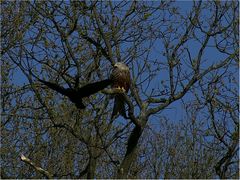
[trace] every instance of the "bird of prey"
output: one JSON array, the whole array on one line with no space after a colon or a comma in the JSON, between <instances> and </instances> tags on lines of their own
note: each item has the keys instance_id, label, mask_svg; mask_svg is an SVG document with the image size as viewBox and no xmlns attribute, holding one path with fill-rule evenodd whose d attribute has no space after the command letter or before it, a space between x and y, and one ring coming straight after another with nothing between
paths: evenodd
<instances>
[{"instance_id":1,"label":"bird of prey","mask_svg":"<svg viewBox=\"0 0 240 180\"><path fill-rule=\"evenodd\" d=\"M112 84L112 80L110 79L108 79L92 83L90 83L80 88L74 88L76 89L70 88L66 88L62 87L55 83L49 82L39 79L37 79L45 85L63 95L68 97L76 106L76 107L80 109L84 109L85 107L85 106L82 101L82 98L87 97L88 97L93 94L94 94L103 89L109 85Z\"/></svg>"},{"instance_id":2,"label":"bird of prey","mask_svg":"<svg viewBox=\"0 0 240 180\"><path fill-rule=\"evenodd\" d=\"M112 88L120 89L127 93L130 87L130 71L128 67L124 63L118 62L114 65L114 68L110 77L110 78L112 81ZM123 94L119 93L114 95L115 97L113 110L111 118L114 119L118 116L121 115L125 118L126 118L126 115L124 99Z\"/></svg>"}]
</instances>

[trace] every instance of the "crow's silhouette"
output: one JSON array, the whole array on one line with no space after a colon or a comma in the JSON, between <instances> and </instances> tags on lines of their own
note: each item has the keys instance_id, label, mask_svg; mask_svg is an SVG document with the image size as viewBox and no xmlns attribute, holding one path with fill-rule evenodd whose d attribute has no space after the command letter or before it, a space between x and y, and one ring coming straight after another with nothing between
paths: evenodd
<instances>
[{"instance_id":1,"label":"crow's silhouette","mask_svg":"<svg viewBox=\"0 0 240 180\"><path fill-rule=\"evenodd\" d=\"M92 83L90 83L80 88L66 88L62 87L55 83L49 82L44 80L38 79L41 82L45 85L53 90L54 90L63 95L68 97L76 106L76 107L80 109L84 109L85 107L85 106L82 101L83 96L84 97L88 97L93 94L94 94L103 89L109 85L112 84L112 80L110 79L108 79Z\"/></svg>"}]
</instances>

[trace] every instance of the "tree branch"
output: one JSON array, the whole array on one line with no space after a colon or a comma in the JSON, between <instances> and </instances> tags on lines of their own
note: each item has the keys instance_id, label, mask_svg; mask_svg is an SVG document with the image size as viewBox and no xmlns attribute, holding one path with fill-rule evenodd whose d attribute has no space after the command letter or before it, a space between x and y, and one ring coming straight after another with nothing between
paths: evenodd
<instances>
[{"instance_id":1,"label":"tree branch","mask_svg":"<svg viewBox=\"0 0 240 180\"><path fill-rule=\"evenodd\" d=\"M195 73L191 79L183 89L183 90L178 93L172 97L172 96L167 99L165 103L155 108L151 108L146 112L147 116L151 116L150 115L158 112L166 107L173 102L183 97L194 84L198 81L202 79L205 75L214 70L216 70L228 64L235 56L238 52L239 51L235 51L235 53L231 54L231 55L221 62L215 65L213 65L207 68L206 70L199 74L200 73ZM154 101L154 99L150 100L153 101Z\"/></svg>"},{"instance_id":2,"label":"tree branch","mask_svg":"<svg viewBox=\"0 0 240 180\"><path fill-rule=\"evenodd\" d=\"M35 163L33 163L30 159L26 157L22 154L21 154L20 158L22 159L20 160L26 163L33 167L36 171L44 175L44 177L45 175L47 179L52 179L53 177L53 175L52 175L47 171L42 168L35 165Z\"/></svg>"}]
</instances>

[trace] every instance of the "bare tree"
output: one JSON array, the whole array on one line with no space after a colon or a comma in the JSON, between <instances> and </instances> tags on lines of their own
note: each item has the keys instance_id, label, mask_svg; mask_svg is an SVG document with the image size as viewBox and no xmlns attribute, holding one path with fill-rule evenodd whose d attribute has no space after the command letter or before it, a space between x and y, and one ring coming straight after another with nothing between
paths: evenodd
<instances>
[{"instance_id":1,"label":"bare tree","mask_svg":"<svg viewBox=\"0 0 240 180\"><path fill-rule=\"evenodd\" d=\"M227 1L185 2L185 5L168 1L141 2L135 1L108 1L104 2L92 1L56 1L14 2L3 1L1 19L3 30L1 34L2 73L2 114L1 129L2 135L1 178L39 178L43 177L64 178L216 178L238 178L238 134L239 128L238 115L239 111L237 70L238 71L239 42L238 1ZM112 67L116 61L125 62L131 69L131 86L129 94L124 94L129 119L121 118L111 119L113 101L106 91L82 99L86 109L78 109L65 97L43 85L38 79L54 83L66 88L75 89L108 78ZM181 117L172 116L176 109L181 113ZM22 154L26 155L22 159L18 158Z\"/></svg>"}]
</instances>

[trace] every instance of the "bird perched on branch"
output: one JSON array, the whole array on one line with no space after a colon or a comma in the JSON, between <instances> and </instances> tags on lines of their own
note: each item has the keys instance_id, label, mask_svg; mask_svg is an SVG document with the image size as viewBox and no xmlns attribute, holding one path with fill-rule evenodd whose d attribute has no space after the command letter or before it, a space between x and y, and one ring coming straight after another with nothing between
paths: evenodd
<instances>
[{"instance_id":1,"label":"bird perched on branch","mask_svg":"<svg viewBox=\"0 0 240 180\"><path fill-rule=\"evenodd\" d=\"M130 71L128 67L124 63L118 62L114 65L114 68L110 77L110 78L112 81L112 88L119 89L126 93L129 91L131 79L130 78ZM111 118L114 119L121 115L125 118L127 118L126 114L124 98L122 93L118 93L114 95L115 100L114 101L114 105L112 114Z\"/></svg>"},{"instance_id":2,"label":"bird perched on branch","mask_svg":"<svg viewBox=\"0 0 240 180\"><path fill-rule=\"evenodd\" d=\"M62 87L55 83L49 82L39 79L37 79L45 85L63 95L68 97L76 106L76 107L80 109L84 109L85 107L85 106L82 101L82 98L87 97L88 97L107 87L108 85L112 84L112 80L110 79L108 79L100 81L94 83L90 83L80 88L74 88L76 89L70 88L66 88Z\"/></svg>"}]
</instances>

